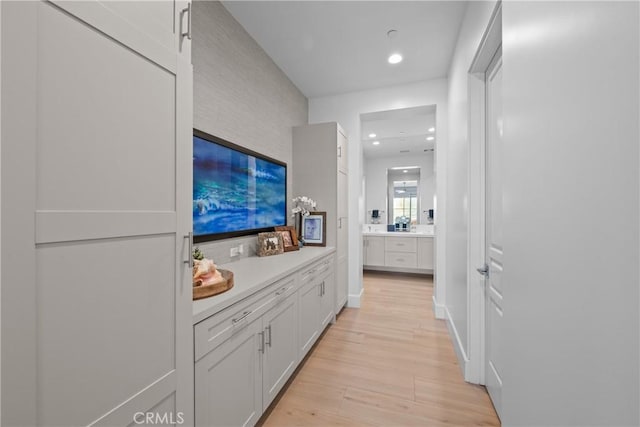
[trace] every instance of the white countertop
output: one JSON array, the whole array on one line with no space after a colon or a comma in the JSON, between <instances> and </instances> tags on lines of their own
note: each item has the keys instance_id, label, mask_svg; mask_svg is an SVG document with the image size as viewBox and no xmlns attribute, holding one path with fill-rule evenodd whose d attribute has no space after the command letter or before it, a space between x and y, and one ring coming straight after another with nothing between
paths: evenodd
<instances>
[{"instance_id":1,"label":"white countertop","mask_svg":"<svg viewBox=\"0 0 640 427\"><path fill-rule=\"evenodd\" d=\"M335 247L315 247L307 246L298 251L293 251L278 255L263 257L247 257L230 263L218 265L218 268L234 272L234 287L221 294L198 300L193 301L193 325L249 296L275 282L291 274L306 264L310 264L334 252Z\"/></svg>"},{"instance_id":2,"label":"white countertop","mask_svg":"<svg viewBox=\"0 0 640 427\"><path fill-rule=\"evenodd\" d=\"M362 236L377 236L384 237L388 236L399 237L423 237L421 238L428 237L434 237L434 234L430 233L422 232L396 232L380 231L376 232L376 231L369 232L365 231Z\"/></svg>"}]
</instances>

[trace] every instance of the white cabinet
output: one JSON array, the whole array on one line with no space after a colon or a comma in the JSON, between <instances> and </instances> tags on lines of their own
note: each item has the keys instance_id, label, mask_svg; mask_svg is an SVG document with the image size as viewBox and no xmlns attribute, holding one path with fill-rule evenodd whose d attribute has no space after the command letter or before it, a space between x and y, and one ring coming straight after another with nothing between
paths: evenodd
<instances>
[{"instance_id":1,"label":"white cabinet","mask_svg":"<svg viewBox=\"0 0 640 427\"><path fill-rule=\"evenodd\" d=\"M262 375L260 363L263 332L261 319L258 319L239 330L226 341L195 364L195 401L196 415L195 420L197 426L242 426L255 424L263 412L262 397Z\"/></svg>"},{"instance_id":2,"label":"white cabinet","mask_svg":"<svg viewBox=\"0 0 640 427\"><path fill-rule=\"evenodd\" d=\"M312 198L317 202L319 211L326 211L327 215L326 235L327 239L327 246L336 246L337 256L337 274L335 282L336 292L331 295L334 300L334 311L337 312L346 304L348 296L348 161L347 153L348 145L346 134L339 124L333 122L293 127L293 187L294 195L304 195Z\"/></svg>"},{"instance_id":3,"label":"white cabinet","mask_svg":"<svg viewBox=\"0 0 640 427\"><path fill-rule=\"evenodd\" d=\"M185 425L193 424L193 356L191 268L182 261L189 258L185 237L192 229L192 96L191 41L182 35L191 16L182 12L188 1L166 2L55 1L1 2L2 26L1 78L2 122L1 190L2 378L1 424L30 426L131 425L137 412L170 411L174 417L182 411Z\"/></svg>"},{"instance_id":4,"label":"white cabinet","mask_svg":"<svg viewBox=\"0 0 640 427\"><path fill-rule=\"evenodd\" d=\"M334 293L335 285L335 271L332 269L328 271L318 279L320 282L320 324L320 330L322 330L333 320L335 305L335 297Z\"/></svg>"},{"instance_id":5,"label":"white cabinet","mask_svg":"<svg viewBox=\"0 0 640 427\"><path fill-rule=\"evenodd\" d=\"M335 269L330 259L323 262L301 273L301 287L299 291L300 339L299 338L300 352L300 359L302 359L313 345L322 331L334 318L335 300L334 294L335 290Z\"/></svg>"},{"instance_id":6,"label":"white cabinet","mask_svg":"<svg viewBox=\"0 0 640 427\"><path fill-rule=\"evenodd\" d=\"M299 313L300 317L299 330L299 336L300 358L303 358L315 342L320 333L318 320L320 315L319 295L320 289L318 283L311 281L302 286L298 292L299 296Z\"/></svg>"},{"instance_id":7,"label":"white cabinet","mask_svg":"<svg viewBox=\"0 0 640 427\"><path fill-rule=\"evenodd\" d=\"M196 425L207 426L222 426L253 425L280 390L294 370L298 363L297 330L298 323L297 290L295 278L289 278L271 286L265 291L233 306L199 323L195 328L195 385Z\"/></svg>"},{"instance_id":8,"label":"white cabinet","mask_svg":"<svg viewBox=\"0 0 640 427\"><path fill-rule=\"evenodd\" d=\"M431 237L418 238L417 253L417 266L419 269L432 270L434 269L434 239Z\"/></svg>"},{"instance_id":9,"label":"white cabinet","mask_svg":"<svg viewBox=\"0 0 640 427\"><path fill-rule=\"evenodd\" d=\"M298 317L297 294L292 294L263 316L264 347L263 368L263 409L266 409L276 396L296 368L298 361L297 335Z\"/></svg>"},{"instance_id":10,"label":"white cabinet","mask_svg":"<svg viewBox=\"0 0 640 427\"><path fill-rule=\"evenodd\" d=\"M334 319L335 299L335 275L334 256L330 255L305 267L204 319L194 326L195 394L195 421L197 426L250 426L255 424L277 395L330 321Z\"/></svg>"},{"instance_id":11,"label":"white cabinet","mask_svg":"<svg viewBox=\"0 0 640 427\"><path fill-rule=\"evenodd\" d=\"M364 260L364 264L370 266L385 266L385 237L369 236L365 236L364 240L365 244Z\"/></svg>"},{"instance_id":12,"label":"white cabinet","mask_svg":"<svg viewBox=\"0 0 640 427\"><path fill-rule=\"evenodd\" d=\"M338 154L338 167L340 171L347 173L348 169L348 160L347 143L347 139L346 135L342 129L338 126L337 142Z\"/></svg>"},{"instance_id":13,"label":"white cabinet","mask_svg":"<svg viewBox=\"0 0 640 427\"><path fill-rule=\"evenodd\" d=\"M413 235L393 236L376 236L366 235L363 240L364 242L364 257L363 264L365 269L405 272L422 273L433 273L434 267L434 258L433 237L429 236L417 236Z\"/></svg>"}]
</instances>

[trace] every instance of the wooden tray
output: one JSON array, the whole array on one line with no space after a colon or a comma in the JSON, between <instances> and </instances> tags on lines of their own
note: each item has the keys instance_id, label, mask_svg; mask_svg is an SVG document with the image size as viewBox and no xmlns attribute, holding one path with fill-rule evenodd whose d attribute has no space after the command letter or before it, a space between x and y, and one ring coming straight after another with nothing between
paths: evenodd
<instances>
[{"instance_id":1,"label":"wooden tray","mask_svg":"<svg viewBox=\"0 0 640 427\"><path fill-rule=\"evenodd\" d=\"M193 287L193 300L201 299L222 293L232 288L234 284L233 273L232 271L220 269L218 270L225 280L221 282L209 285Z\"/></svg>"}]
</instances>

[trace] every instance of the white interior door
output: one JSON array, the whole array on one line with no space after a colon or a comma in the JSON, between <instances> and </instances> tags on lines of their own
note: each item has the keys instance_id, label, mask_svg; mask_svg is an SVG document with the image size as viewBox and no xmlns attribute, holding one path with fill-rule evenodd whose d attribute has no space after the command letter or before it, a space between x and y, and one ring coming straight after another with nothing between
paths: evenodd
<instances>
[{"instance_id":1,"label":"white interior door","mask_svg":"<svg viewBox=\"0 0 640 427\"><path fill-rule=\"evenodd\" d=\"M486 238L485 261L486 278L485 283L485 352L485 384L497 413L501 416L502 372L502 357L503 289L502 277L503 265L502 183L503 134L502 107L502 68L501 51L499 50L490 65L486 75L486 118L487 122L486 131L486 159L485 234Z\"/></svg>"},{"instance_id":2,"label":"white interior door","mask_svg":"<svg viewBox=\"0 0 640 427\"><path fill-rule=\"evenodd\" d=\"M185 236L190 231L191 161L191 68L189 41L179 35L189 20L180 11L188 2L129 2L72 1L66 2L2 2L2 248L13 248L2 252L2 425L132 425L137 413L153 412L165 420L192 422L193 395L190 267L182 261L189 257Z\"/></svg>"}]
</instances>

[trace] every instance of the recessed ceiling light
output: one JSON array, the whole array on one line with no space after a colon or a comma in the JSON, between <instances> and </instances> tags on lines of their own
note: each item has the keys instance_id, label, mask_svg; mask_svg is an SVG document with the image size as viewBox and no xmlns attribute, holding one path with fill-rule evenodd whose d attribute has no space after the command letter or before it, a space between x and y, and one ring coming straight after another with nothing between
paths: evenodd
<instances>
[{"instance_id":1,"label":"recessed ceiling light","mask_svg":"<svg viewBox=\"0 0 640 427\"><path fill-rule=\"evenodd\" d=\"M374 145L378 145L381 143L378 141L373 141L372 145L373 144Z\"/></svg>"},{"instance_id":2,"label":"recessed ceiling light","mask_svg":"<svg viewBox=\"0 0 640 427\"><path fill-rule=\"evenodd\" d=\"M368 136L371 138L375 138L377 135L374 133L370 133Z\"/></svg>"},{"instance_id":3,"label":"recessed ceiling light","mask_svg":"<svg viewBox=\"0 0 640 427\"><path fill-rule=\"evenodd\" d=\"M434 127L430 127L428 130L428 132L429 132L433 133L435 130L435 128Z\"/></svg>"},{"instance_id":4,"label":"recessed ceiling light","mask_svg":"<svg viewBox=\"0 0 640 427\"><path fill-rule=\"evenodd\" d=\"M426 138L427 141L431 141L435 139L433 136L430 136Z\"/></svg>"},{"instance_id":5,"label":"recessed ceiling light","mask_svg":"<svg viewBox=\"0 0 640 427\"><path fill-rule=\"evenodd\" d=\"M391 64L396 64L400 63L403 59L403 58L399 53L395 53L391 55L390 55L388 59L388 62Z\"/></svg>"},{"instance_id":6,"label":"recessed ceiling light","mask_svg":"<svg viewBox=\"0 0 640 427\"><path fill-rule=\"evenodd\" d=\"M405 169L404 171L403 169L403 173L407 173L409 171Z\"/></svg>"}]
</instances>

